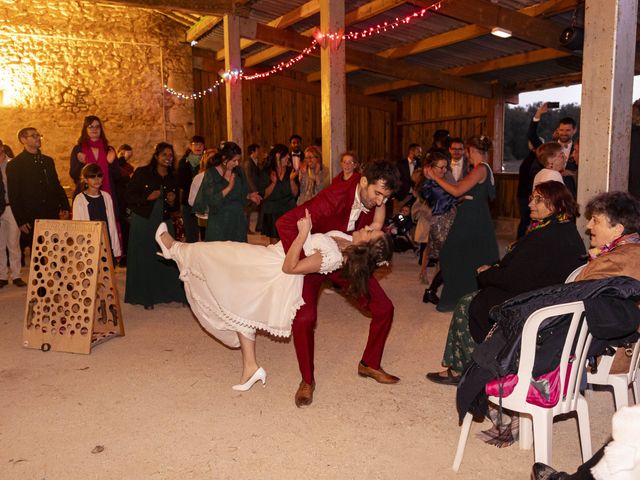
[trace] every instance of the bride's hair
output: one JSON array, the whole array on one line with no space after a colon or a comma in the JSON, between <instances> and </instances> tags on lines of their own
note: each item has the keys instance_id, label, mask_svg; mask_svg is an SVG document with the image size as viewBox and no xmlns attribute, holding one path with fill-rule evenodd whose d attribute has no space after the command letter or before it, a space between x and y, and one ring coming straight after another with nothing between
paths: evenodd
<instances>
[{"instance_id":1,"label":"bride's hair","mask_svg":"<svg viewBox=\"0 0 640 480\"><path fill-rule=\"evenodd\" d=\"M391 258L393 253L393 244L390 234L385 234L384 236L366 243L357 244L353 244L347 247L343 252L345 259L342 269L342 275L349 283L346 293L355 297L369 297L368 283L376 268L383 264L387 264Z\"/></svg>"}]
</instances>

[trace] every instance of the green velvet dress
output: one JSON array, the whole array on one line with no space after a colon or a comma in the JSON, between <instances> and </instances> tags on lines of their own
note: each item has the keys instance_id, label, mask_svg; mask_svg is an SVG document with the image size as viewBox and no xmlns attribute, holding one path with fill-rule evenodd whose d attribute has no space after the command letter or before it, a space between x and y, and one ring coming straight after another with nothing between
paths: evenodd
<instances>
[{"instance_id":1,"label":"green velvet dress","mask_svg":"<svg viewBox=\"0 0 640 480\"><path fill-rule=\"evenodd\" d=\"M125 302L131 304L140 304L146 306L162 303L177 302L186 303L187 301L182 282L179 278L179 271L174 261L164 259L156 254L158 246L155 240L155 233L159 225L163 220L164 201L162 197L155 201L149 219L135 213L131 213L129 240L127 256L127 264L125 298ZM167 221L170 234L174 235L172 221Z\"/></svg>"},{"instance_id":2,"label":"green velvet dress","mask_svg":"<svg viewBox=\"0 0 640 480\"><path fill-rule=\"evenodd\" d=\"M193 211L199 213L208 213L208 220L205 237L205 241L228 241L247 242L248 224L244 209L249 191L248 183L242 168L235 168L235 179L234 188L224 197L222 191L230 184L215 167L207 169L193 207Z\"/></svg>"},{"instance_id":3,"label":"green velvet dress","mask_svg":"<svg viewBox=\"0 0 640 480\"><path fill-rule=\"evenodd\" d=\"M492 173L487 165L483 164L483 168L488 169L485 181L474 186L465 195L473 198L464 200L458 208L456 216L441 253L440 259L444 285L440 300L436 310L444 312L452 311L461 297L478 289L476 278L476 269L482 265L492 265L499 260L499 251L495 233L495 229L491 216L489 206L489 200L495 198L495 188L492 182Z\"/></svg>"}]
</instances>

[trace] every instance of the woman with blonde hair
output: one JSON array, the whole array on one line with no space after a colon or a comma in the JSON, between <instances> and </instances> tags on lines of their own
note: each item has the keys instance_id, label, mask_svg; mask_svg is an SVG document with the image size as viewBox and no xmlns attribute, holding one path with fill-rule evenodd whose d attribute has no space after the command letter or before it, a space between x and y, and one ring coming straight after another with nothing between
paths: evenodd
<instances>
[{"instance_id":1,"label":"woman with blonde hair","mask_svg":"<svg viewBox=\"0 0 640 480\"><path fill-rule=\"evenodd\" d=\"M304 158L298 173L299 187L299 194L296 205L300 205L314 197L324 186L324 172L322 162L322 157L320 148L316 146L309 146L304 151Z\"/></svg>"}]
</instances>

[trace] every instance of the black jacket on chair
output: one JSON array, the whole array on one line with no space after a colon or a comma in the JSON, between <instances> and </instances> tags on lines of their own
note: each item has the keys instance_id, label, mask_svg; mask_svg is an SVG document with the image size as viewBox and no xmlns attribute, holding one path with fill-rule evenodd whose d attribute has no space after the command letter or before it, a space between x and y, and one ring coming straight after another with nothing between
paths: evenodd
<instances>
[{"instance_id":1,"label":"black jacket on chair","mask_svg":"<svg viewBox=\"0 0 640 480\"><path fill-rule=\"evenodd\" d=\"M498 264L478 275L479 292L472 301L469 307L469 329L475 341L479 344L483 341L493 324L489 317L489 312L491 308L519 294L552 285L563 283L568 275L576 268L584 263L585 250L584 245L573 222L559 222L554 217L548 226L530 232L520 239Z\"/></svg>"},{"instance_id":2,"label":"black jacket on chair","mask_svg":"<svg viewBox=\"0 0 640 480\"><path fill-rule=\"evenodd\" d=\"M456 400L460 422L467 412L484 416L487 410L487 400L484 387L490 380L510 374L517 373L523 325L532 313L544 307L578 301L584 301L586 319L590 332L594 338L589 351L589 356L599 353L606 344L620 344L637 340L640 322L640 310L635 306L640 297L640 282L630 277L611 277L606 279L581 281L552 286L522 294L491 310L490 314L496 325L484 342L477 347L472 355L472 360L467 366L458 386ZM539 328L538 343L533 373L534 377L551 371L558 365L568 326L567 316L557 316L546 320Z\"/></svg>"}]
</instances>

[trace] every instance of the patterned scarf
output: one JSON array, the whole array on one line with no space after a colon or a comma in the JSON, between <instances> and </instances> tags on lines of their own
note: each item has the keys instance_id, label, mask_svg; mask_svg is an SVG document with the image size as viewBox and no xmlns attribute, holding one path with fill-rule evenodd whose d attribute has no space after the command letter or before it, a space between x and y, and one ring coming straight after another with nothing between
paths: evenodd
<instances>
[{"instance_id":1,"label":"patterned scarf","mask_svg":"<svg viewBox=\"0 0 640 480\"><path fill-rule=\"evenodd\" d=\"M535 220L531 222L527 228L524 239L528 234L534 231L542 229L548 226L552 223L566 223L572 220L572 217L571 217L565 213L561 214L553 214L543 219L539 220ZM522 239L512 242L507 248L507 253L513 250L513 249L518 242L522 240Z\"/></svg>"},{"instance_id":2,"label":"patterned scarf","mask_svg":"<svg viewBox=\"0 0 640 480\"><path fill-rule=\"evenodd\" d=\"M589 261L593 260L604 254L608 253L612 251L616 248L621 245L628 244L640 244L640 235L637 233L630 234L624 235L617 238L611 242L601 247L596 247L589 249Z\"/></svg>"}]
</instances>

